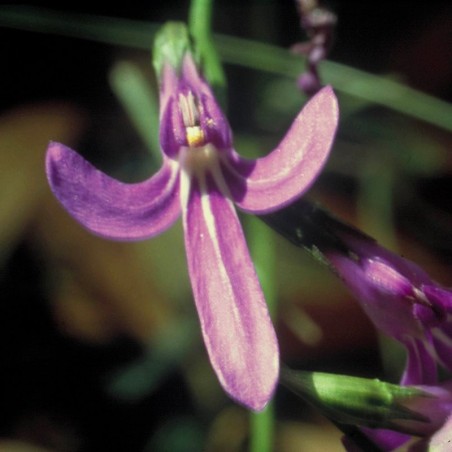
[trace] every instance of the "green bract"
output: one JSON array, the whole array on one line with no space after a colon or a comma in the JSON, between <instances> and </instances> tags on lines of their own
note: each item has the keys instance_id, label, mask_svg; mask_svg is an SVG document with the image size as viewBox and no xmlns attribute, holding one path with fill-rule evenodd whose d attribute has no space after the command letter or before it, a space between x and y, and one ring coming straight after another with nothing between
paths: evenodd
<instances>
[{"instance_id":1,"label":"green bract","mask_svg":"<svg viewBox=\"0 0 452 452\"><path fill-rule=\"evenodd\" d=\"M384 382L377 379L369 379L357 377L316 372L294 372L286 370L282 373L282 381L288 388L297 393L322 411L329 417L341 423L375 427L388 427L398 420L413 420L427 423L427 418L422 415L407 408L403 403L414 397L430 397L418 388L400 386Z\"/></svg>"},{"instance_id":2,"label":"green bract","mask_svg":"<svg viewBox=\"0 0 452 452\"><path fill-rule=\"evenodd\" d=\"M162 69L165 63L171 65L179 74L184 55L188 52L195 56L190 36L186 25L182 22L175 22L171 21L164 24L155 35L153 51L153 63L157 76L160 80Z\"/></svg>"}]
</instances>

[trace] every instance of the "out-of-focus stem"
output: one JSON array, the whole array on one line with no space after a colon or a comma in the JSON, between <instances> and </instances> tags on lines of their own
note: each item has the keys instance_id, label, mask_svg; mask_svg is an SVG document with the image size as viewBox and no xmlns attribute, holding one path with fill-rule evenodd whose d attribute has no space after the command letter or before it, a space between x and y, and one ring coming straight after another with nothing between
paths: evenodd
<instances>
[{"instance_id":1,"label":"out-of-focus stem","mask_svg":"<svg viewBox=\"0 0 452 452\"><path fill-rule=\"evenodd\" d=\"M197 49L201 58L205 77L214 89L225 86L226 80L218 52L215 46L212 31L212 0L192 0L190 5L189 16L189 30L195 41Z\"/></svg>"},{"instance_id":2,"label":"out-of-focus stem","mask_svg":"<svg viewBox=\"0 0 452 452\"><path fill-rule=\"evenodd\" d=\"M250 217L248 233L250 249L263 290L271 316L274 317L276 313L277 295L276 282L274 277L275 273L275 259L274 236L273 231L264 224L253 218ZM262 412L250 414L250 452L270 452L274 450L274 407L271 401Z\"/></svg>"}]
</instances>

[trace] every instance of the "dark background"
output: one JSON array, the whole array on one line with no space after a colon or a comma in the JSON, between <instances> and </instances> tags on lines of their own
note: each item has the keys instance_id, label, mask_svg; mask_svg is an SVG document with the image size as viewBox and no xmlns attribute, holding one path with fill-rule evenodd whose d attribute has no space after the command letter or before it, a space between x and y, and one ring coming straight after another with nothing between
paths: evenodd
<instances>
[{"instance_id":1,"label":"dark background","mask_svg":"<svg viewBox=\"0 0 452 452\"><path fill-rule=\"evenodd\" d=\"M172 372L157 391L137 402L126 403L113 399L103 391L104 377L108 372L139 357L142 352L141 344L129 337L120 335L108 344L100 346L81 343L62 334L56 326L47 302L46 264L30 244L28 235L17 243L1 271L0 288L2 303L0 312L0 436L18 438L63 452L142 451L162 419L191 415L195 409L193 399L179 371ZM78 39L0 28L0 114L20 105L57 99L78 104L90 113L90 122L81 141L86 153L96 159L108 150L125 162L140 146L129 125L124 125L124 116L106 81L108 68L121 50L109 45ZM452 9L450 1L413 3L408 1L348 2L339 0L328 4L339 18L330 59L375 73L398 73L412 86L448 101L452 100ZM215 2L214 29L219 32L268 42L286 47L304 39L294 2L288 0L251 2L225 0ZM60 11L102 15L155 22L187 18L187 1L135 2L83 5L78 2L30 2L26 5L50 8ZM421 180L427 199L433 203L440 198L440 208L450 213L450 194L450 178L446 172L433 180ZM342 369L351 369L356 362L364 363L377 373L381 370L361 349L335 357L329 355L330 363L342 362ZM192 421L193 444L168 451L195 450L201 443L209 420L201 417ZM231 124L247 129L246 109L236 96L230 95ZM283 392L278 400L282 418L294 411ZM227 70L231 88L241 85L240 73L230 66ZM303 365L319 369L324 356Z\"/></svg>"}]
</instances>

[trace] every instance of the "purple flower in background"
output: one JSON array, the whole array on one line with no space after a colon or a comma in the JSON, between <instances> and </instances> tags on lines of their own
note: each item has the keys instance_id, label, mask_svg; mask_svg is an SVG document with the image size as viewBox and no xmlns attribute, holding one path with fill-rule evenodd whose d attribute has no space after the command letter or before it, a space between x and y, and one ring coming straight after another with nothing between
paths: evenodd
<instances>
[{"instance_id":1,"label":"purple flower in background","mask_svg":"<svg viewBox=\"0 0 452 452\"><path fill-rule=\"evenodd\" d=\"M292 46L292 52L306 56L306 71L300 75L297 81L298 87L309 96L311 96L320 90L322 86L321 80L318 68L320 62L326 58L333 44L333 34L337 19L335 14L331 11L324 7L320 6L319 2L315 0L297 0L297 4L300 17L300 25L305 32L309 40L305 42L296 44Z\"/></svg>"},{"instance_id":2,"label":"purple flower in background","mask_svg":"<svg viewBox=\"0 0 452 452\"><path fill-rule=\"evenodd\" d=\"M448 381L435 386L421 385L408 387L419 392L407 397L403 395L394 397L395 404L402 410L406 410L409 415L391 418L389 429L361 427L362 432L383 451L393 451L404 445L403 450L409 452L423 452L428 450L449 451L452 438L452 382ZM365 450L356 443L356 439L346 435L342 440L347 452L364 452ZM422 438L416 441L416 437Z\"/></svg>"},{"instance_id":3,"label":"purple flower in background","mask_svg":"<svg viewBox=\"0 0 452 452\"><path fill-rule=\"evenodd\" d=\"M407 363L401 383L406 385L433 384L437 383L437 363L452 371L452 292L435 283L419 266L385 249L369 237L341 231L338 235L350 250L348 253L330 251L325 254L347 286L355 293L364 309L377 328L402 343L408 351Z\"/></svg>"},{"instance_id":4,"label":"purple flower in background","mask_svg":"<svg viewBox=\"0 0 452 452\"><path fill-rule=\"evenodd\" d=\"M262 217L264 221L293 243L306 249L328 266L346 284L377 328L403 344L407 351L407 363L401 383L405 385L433 385L437 383L437 363L452 372L452 291L439 285L429 277L427 273L414 263L382 247L373 239L352 226L346 224L318 206L305 200L301 199L279 211Z\"/></svg>"},{"instance_id":5,"label":"purple flower in background","mask_svg":"<svg viewBox=\"0 0 452 452\"><path fill-rule=\"evenodd\" d=\"M337 101L330 87L323 88L302 110L277 148L267 156L254 160L247 160L239 156L233 148L230 128L217 103L209 86L200 74L188 45L178 45L169 51L170 43L160 41L155 50L164 54L161 64L156 66L160 82L160 140L163 162L159 171L149 179L139 183L127 184L114 179L98 170L78 154L62 144L53 142L49 145L46 160L46 171L52 191L70 214L92 232L106 238L120 240L138 240L154 237L170 227L182 215L185 242L189 273L204 340L213 367L222 385L232 398L254 410L262 410L272 395L279 373L279 355L277 342L260 285L253 266L234 205L248 213L267 213L286 205L306 191L322 168L328 156L338 121Z\"/></svg>"},{"instance_id":6,"label":"purple flower in background","mask_svg":"<svg viewBox=\"0 0 452 452\"><path fill-rule=\"evenodd\" d=\"M452 372L452 292L438 285L416 264L399 256L380 246L373 240L366 236L344 232L338 234L349 249L349 253L331 252L325 254L345 283L358 298L361 305L377 328L403 344L407 352L407 361L401 381L402 385L434 385L438 382L437 371L437 363ZM432 422L422 424L424 428L431 429L440 425L440 421L445 421L447 411L452 408L450 390L432 386L426 391L437 399L423 399L425 409L429 404L434 408L427 413ZM391 451L410 440L410 434L384 429L361 428L363 432L384 451ZM352 451L353 447L346 449Z\"/></svg>"}]
</instances>

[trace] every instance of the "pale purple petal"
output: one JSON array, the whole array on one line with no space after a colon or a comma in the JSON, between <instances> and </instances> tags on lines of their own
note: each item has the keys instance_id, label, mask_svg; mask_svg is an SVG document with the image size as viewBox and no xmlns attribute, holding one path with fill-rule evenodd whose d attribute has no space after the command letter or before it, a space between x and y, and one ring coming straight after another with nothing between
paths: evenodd
<instances>
[{"instance_id":1,"label":"pale purple petal","mask_svg":"<svg viewBox=\"0 0 452 452\"><path fill-rule=\"evenodd\" d=\"M166 159L161 169L152 177L144 182L129 184L115 180L97 169L77 153L60 143L52 142L48 147L46 158L46 172L53 193L71 215L84 226L96 234L110 239L137 240L154 236L168 228L176 221L180 213L179 186L179 175L176 164Z\"/></svg>"},{"instance_id":2,"label":"pale purple petal","mask_svg":"<svg viewBox=\"0 0 452 452\"><path fill-rule=\"evenodd\" d=\"M367 284L378 289L379 292L387 295L401 298L411 296L413 292L413 286L410 280L409 280L395 269L386 261L377 257L374 257L363 260L362 264L363 270Z\"/></svg>"},{"instance_id":3,"label":"pale purple petal","mask_svg":"<svg viewBox=\"0 0 452 452\"><path fill-rule=\"evenodd\" d=\"M256 160L245 160L233 151L230 155L230 159L225 164L225 176L234 200L239 207L245 211L256 213L268 213L289 203L301 195L309 188L324 165L330 152L338 121L338 109L337 100L331 87L327 86L312 98L299 114L278 147L268 155Z\"/></svg>"},{"instance_id":4,"label":"pale purple petal","mask_svg":"<svg viewBox=\"0 0 452 452\"><path fill-rule=\"evenodd\" d=\"M219 191L209 176L204 182L193 178L191 190L187 175L182 183L184 229L189 272L204 339L211 363L222 385L232 398L256 411L263 409L271 397L278 377L279 367L279 357L277 341L260 285L250 258L239 221L232 202Z\"/></svg>"},{"instance_id":5,"label":"pale purple petal","mask_svg":"<svg viewBox=\"0 0 452 452\"><path fill-rule=\"evenodd\" d=\"M328 253L327 257L345 284L357 298L366 313L378 329L398 340L403 342L406 336L423 337L423 329L418 321L412 317L412 300L402 296L406 288L406 282L402 275L397 279L398 272L389 272L390 267L376 256L374 259L364 258L360 261L351 259L349 255L341 253ZM388 281L384 278L389 275Z\"/></svg>"},{"instance_id":6,"label":"pale purple petal","mask_svg":"<svg viewBox=\"0 0 452 452\"><path fill-rule=\"evenodd\" d=\"M446 452L450 450L452 439L452 413L447 419L442 427L436 432L431 437L427 447L424 449L416 449L417 451L424 450L442 452L440 451Z\"/></svg>"},{"instance_id":7,"label":"pale purple petal","mask_svg":"<svg viewBox=\"0 0 452 452\"><path fill-rule=\"evenodd\" d=\"M452 371L452 315L448 314L443 324L437 327L432 329L433 342L435 347L435 352L436 352L438 361L446 368L450 371Z\"/></svg>"},{"instance_id":8,"label":"pale purple petal","mask_svg":"<svg viewBox=\"0 0 452 452\"><path fill-rule=\"evenodd\" d=\"M160 107L160 122L162 122L162 117L166 109L167 104L171 97L175 95L178 91L179 81L177 73L175 69L169 63L163 64L162 71L160 81L159 99Z\"/></svg>"},{"instance_id":9,"label":"pale purple petal","mask_svg":"<svg viewBox=\"0 0 452 452\"><path fill-rule=\"evenodd\" d=\"M427 347L429 343L427 339L423 341L412 338L408 341L404 342L407 352L407 363L400 384L405 385L424 385L435 384L437 380L437 368L435 360L431 352L430 354Z\"/></svg>"}]
</instances>

